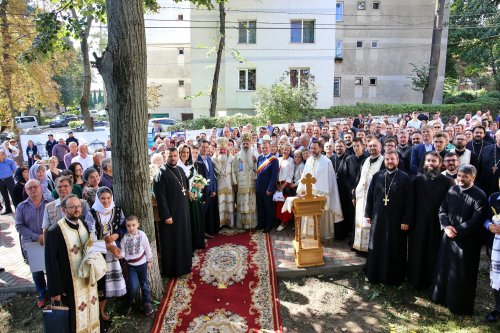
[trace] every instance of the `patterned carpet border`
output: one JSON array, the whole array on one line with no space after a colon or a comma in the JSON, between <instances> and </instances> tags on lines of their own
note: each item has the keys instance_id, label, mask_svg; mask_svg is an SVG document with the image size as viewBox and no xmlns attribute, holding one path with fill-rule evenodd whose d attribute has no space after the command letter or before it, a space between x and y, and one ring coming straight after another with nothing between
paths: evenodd
<instances>
[{"instance_id":1,"label":"patterned carpet border","mask_svg":"<svg viewBox=\"0 0 500 333\"><path fill-rule=\"evenodd\" d=\"M247 332L282 332L280 307L277 286L277 277L272 249L272 241L269 234L253 233L248 236L247 232L230 229L224 229L214 240L210 240L207 249L197 252L193 262L193 268L192 273L177 279L170 279L167 284L165 293L156 315L151 333L167 332L191 333L210 332L218 328L222 332L240 333ZM223 269L218 275L217 269L235 261L240 265L231 275ZM242 251L241 245L233 244L233 240L237 239L235 243L242 242L242 237L248 237L247 251ZM204 310L191 305L192 301L200 307L199 298L204 298L208 301L203 304ZM197 288L203 288L198 291L200 295L196 295ZM229 295L230 300L223 298ZM209 308L205 307L208 302Z\"/></svg>"}]
</instances>

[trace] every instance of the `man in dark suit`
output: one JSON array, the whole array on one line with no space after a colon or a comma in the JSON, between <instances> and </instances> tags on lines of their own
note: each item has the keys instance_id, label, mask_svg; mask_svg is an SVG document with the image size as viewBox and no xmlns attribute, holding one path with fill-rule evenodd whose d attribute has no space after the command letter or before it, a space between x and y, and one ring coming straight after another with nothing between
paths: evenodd
<instances>
[{"instance_id":1,"label":"man in dark suit","mask_svg":"<svg viewBox=\"0 0 500 333\"><path fill-rule=\"evenodd\" d=\"M263 229L265 233L269 232L273 226L274 213L273 204L273 195L276 189L276 185L279 169L279 160L271 153L269 141L263 141L262 146L261 146L263 154L259 156L257 163L256 197L258 224L255 230Z\"/></svg>"},{"instance_id":2,"label":"man in dark suit","mask_svg":"<svg viewBox=\"0 0 500 333\"><path fill-rule=\"evenodd\" d=\"M411 156L411 162L410 164L411 172L415 175L419 174L417 173L422 170L422 162L426 153L434 150L433 139L434 132L432 126L426 125L421 128L422 139L423 143L413 146Z\"/></svg>"},{"instance_id":3,"label":"man in dark suit","mask_svg":"<svg viewBox=\"0 0 500 333\"><path fill-rule=\"evenodd\" d=\"M204 188L203 193L206 200L202 207L203 214L205 215L205 228L206 232L205 236L209 238L219 232L220 225L218 209L217 188L217 183L214 171L213 164L209 155L210 145L209 141L205 140L201 140L200 147L200 155L197 159L205 165L208 173L206 179L209 179L209 184Z\"/></svg>"}]
</instances>

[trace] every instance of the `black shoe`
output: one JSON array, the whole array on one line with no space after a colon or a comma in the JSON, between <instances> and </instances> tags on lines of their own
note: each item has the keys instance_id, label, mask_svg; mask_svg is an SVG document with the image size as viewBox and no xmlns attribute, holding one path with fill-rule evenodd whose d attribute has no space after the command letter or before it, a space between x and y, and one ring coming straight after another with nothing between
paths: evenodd
<instances>
[{"instance_id":1,"label":"black shoe","mask_svg":"<svg viewBox=\"0 0 500 333\"><path fill-rule=\"evenodd\" d=\"M261 230L265 228L262 226L257 225L254 229L255 230Z\"/></svg>"},{"instance_id":2,"label":"black shoe","mask_svg":"<svg viewBox=\"0 0 500 333\"><path fill-rule=\"evenodd\" d=\"M105 320L101 315L100 318L100 322L103 323L107 324L111 324L113 321L111 317L108 318L110 319Z\"/></svg>"},{"instance_id":3,"label":"black shoe","mask_svg":"<svg viewBox=\"0 0 500 333\"><path fill-rule=\"evenodd\" d=\"M500 312L496 310L493 311L487 315L486 320L491 323L497 322L500 318Z\"/></svg>"},{"instance_id":4,"label":"black shoe","mask_svg":"<svg viewBox=\"0 0 500 333\"><path fill-rule=\"evenodd\" d=\"M11 214L14 212L11 210L7 211L6 211L0 215L6 215Z\"/></svg>"}]
</instances>

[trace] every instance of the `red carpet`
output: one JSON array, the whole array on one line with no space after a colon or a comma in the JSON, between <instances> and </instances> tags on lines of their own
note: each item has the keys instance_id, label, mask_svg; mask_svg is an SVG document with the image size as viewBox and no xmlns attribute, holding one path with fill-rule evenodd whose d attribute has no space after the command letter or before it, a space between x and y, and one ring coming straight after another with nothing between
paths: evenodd
<instances>
[{"instance_id":1,"label":"red carpet","mask_svg":"<svg viewBox=\"0 0 500 333\"><path fill-rule=\"evenodd\" d=\"M194 333L223 332L233 333L256 332L281 332L281 319L277 289L276 273L269 234L243 232L225 229L224 233L208 240L208 248L198 252L193 261L192 273L177 279L173 279L168 282L165 295L156 314L152 332L179 332Z\"/></svg>"}]
</instances>

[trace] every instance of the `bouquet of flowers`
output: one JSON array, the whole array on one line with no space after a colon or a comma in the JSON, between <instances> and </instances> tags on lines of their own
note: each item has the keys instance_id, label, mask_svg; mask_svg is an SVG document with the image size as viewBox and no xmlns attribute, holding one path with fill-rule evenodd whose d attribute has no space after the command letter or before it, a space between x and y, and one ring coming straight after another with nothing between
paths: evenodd
<instances>
[{"instance_id":1,"label":"bouquet of flowers","mask_svg":"<svg viewBox=\"0 0 500 333\"><path fill-rule=\"evenodd\" d=\"M201 192L205 187L205 186L209 184L210 179L206 179L202 176L198 174L193 177L192 181L192 185L191 192L195 194L198 200L199 199L200 199L202 195Z\"/></svg>"},{"instance_id":2,"label":"bouquet of flowers","mask_svg":"<svg viewBox=\"0 0 500 333\"><path fill-rule=\"evenodd\" d=\"M496 212L495 208L491 207L491 209L493 210L494 216L493 214L491 221L492 219L492 222L496 225L500 225L500 215Z\"/></svg>"}]
</instances>

